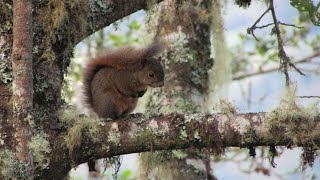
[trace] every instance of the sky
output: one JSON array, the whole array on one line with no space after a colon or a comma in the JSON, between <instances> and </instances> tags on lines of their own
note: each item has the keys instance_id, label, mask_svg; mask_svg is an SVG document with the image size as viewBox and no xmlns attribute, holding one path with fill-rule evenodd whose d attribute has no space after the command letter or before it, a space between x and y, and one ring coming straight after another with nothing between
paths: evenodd
<instances>
[{"instance_id":1,"label":"sky","mask_svg":"<svg viewBox=\"0 0 320 180\"><path fill-rule=\"evenodd\" d=\"M285 85L284 82L284 75L280 72L274 72L266 75L261 75L234 82L230 84L228 97L238 108L240 112L252 112L269 111L276 107L283 94ZM299 168L301 150L297 147L292 150L285 150L281 156L275 160L278 165L274 172L271 176L266 176L256 173L246 174L242 172L240 166L244 168L249 165L248 160L240 164L232 162L213 163L214 173L219 179L226 180L237 178L237 180L248 179L281 179L275 174L280 174L284 175L285 179L309 179L308 176L311 173L315 173L320 180L320 169L319 158L313 169L308 168L306 172L297 174L291 173L295 168ZM249 8L244 9L234 5L230 1L225 7L223 15L225 26L225 34L228 46L232 46L239 43L238 33L245 34L248 27L252 26L257 19L267 9L263 2L254 0ZM311 95L320 96L320 76L309 74L302 76L290 70L290 79L297 83L297 95ZM277 19L286 23L294 23L293 20L298 15L298 11L290 5L290 0L275 0ZM301 49L286 49L289 55L295 59L299 59L306 56L311 53L310 49L301 47ZM129 169L135 171L137 167L135 155L125 155L123 161L122 170ZM144 11L139 11L131 16L130 20L136 19L143 24L146 15ZM105 28L105 31L111 32L120 31L126 31L126 25L120 23L117 31L111 26ZM263 38L270 36L270 30L256 30L256 36ZM250 85L251 87L251 98L255 101L248 107L247 99L243 92L247 92ZM87 172L86 166L80 166L77 171L81 177L85 177ZM266 15L258 25L269 24L272 20L270 15ZM305 105L312 103L318 103L319 99L304 99L300 102ZM320 34L320 27L313 27L312 34ZM81 50L83 45L79 44L77 48ZM258 101L264 96L265 101ZM320 57L314 61L320 62ZM312 1L317 4L319 1ZM227 153L226 156L231 155Z\"/></svg>"}]
</instances>

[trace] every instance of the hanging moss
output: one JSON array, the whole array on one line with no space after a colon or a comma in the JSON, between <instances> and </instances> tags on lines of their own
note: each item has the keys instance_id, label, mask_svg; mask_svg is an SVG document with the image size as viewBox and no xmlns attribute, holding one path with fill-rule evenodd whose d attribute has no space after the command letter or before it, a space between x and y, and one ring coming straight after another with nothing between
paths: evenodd
<instances>
[{"instance_id":1,"label":"hanging moss","mask_svg":"<svg viewBox=\"0 0 320 180\"><path fill-rule=\"evenodd\" d=\"M95 138L98 130L97 127L99 122L95 119L87 117L83 115L78 115L80 114L77 110L73 109L67 109L69 110L64 110L59 112L59 118L62 122L66 123L69 127L68 132L65 138L65 143L68 148L71 155L75 149L79 147L84 139L94 140L94 136Z\"/></svg>"},{"instance_id":2,"label":"hanging moss","mask_svg":"<svg viewBox=\"0 0 320 180\"><path fill-rule=\"evenodd\" d=\"M317 149L315 147L309 146L310 147L305 147L304 146L303 151L301 155L302 162L301 162L303 170L305 170L307 166L312 167L313 167L314 162L317 156Z\"/></svg>"},{"instance_id":3,"label":"hanging moss","mask_svg":"<svg viewBox=\"0 0 320 180\"><path fill-rule=\"evenodd\" d=\"M277 164L276 164L274 160L276 156L277 157L278 156L278 152L276 148L276 146L272 145L269 147L268 156L268 158L270 163L273 168L275 168Z\"/></svg>"},{"instance_id":4,"label":"hanging moss","mask_svg":"<svg viewBox=\"0 0 320 180\"><path fill-rule=\"evenodd\" d=\"M87 28L88 3L88 1L82 0L49 0L47 7L42 10L39 16L40 21L46 34L45 38L45 46L42 58L50 60L55 60L56 58L54 54L52 45L58 42L61 44L65 43L65 46L67 50L73 47L74 43L79 41L82 34L86 32Z\"/></svg>"},{"instance_id":5,"label":"hanging moss","mask_svg":"<svg viewBox=\"0 0 320 180\"><path fill-rule=\"evenodd\" d=\"M140 174L138 175L138 179L147 180L145 179L150 179L151 177L155 177L156 174L162 174L160 175L162 176L157 178L166 179L175 179L176 177L179 173L177 168L171 168L174 167L178 167L178 165L176 161L172 162L168 160L173 159L171 151L160 151L162 152L155 151L157 152L146 153L142 153L144 154L140 156L139 166L139 170ZM153 167L157 167L156 169Z\"/></svg>"},{"instance_id":6,"label":"hanging moss","mask_svg":"<svg viewBox=\"0 0 320 180\"><path fill-rule=\"evenodd\" d=\"M306 146L302 155L302 163L312 165L316 154L312 148L307 148L313 145L315 140L320 136L320 128L314 118L319 114L316 104L306 107L300 106L296 99L296 86L292 86L291 88L287 89L285 95L281 100L279 106L269 113L267 114L266 119L272 139L276 142L282 140L287 140L290 142L289 146L293 145ZM271 145L270 149L271 165L276 166L273 160L276 154L275 147Z\"/></svg>"}]
</instances>

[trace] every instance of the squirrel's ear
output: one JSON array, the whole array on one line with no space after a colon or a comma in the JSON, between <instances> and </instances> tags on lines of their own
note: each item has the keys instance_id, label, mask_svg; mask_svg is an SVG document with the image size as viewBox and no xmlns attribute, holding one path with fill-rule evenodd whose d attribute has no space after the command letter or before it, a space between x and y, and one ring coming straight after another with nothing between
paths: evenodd
<instances>
[{"instance_id":1,"label":"squirrel's ear","mask_svg":"<svg viewBox=\"0 0 320 180\"><path fill-rule=\"evenodd\" d=\"M147 58L142 58L140 62L140 63L142 66L142 68L144 68L147 62Z\"/></svg>"},{"instance_id":2,"label":"squirrel's ear","mask_svg":"<svg viewBox=\"0 0 320 180\"><path fill-rule=\"evenodd\" d=\"M156 59L160 62L162 61L162 58L160 56Z\"/></svg>"}]
</instances>

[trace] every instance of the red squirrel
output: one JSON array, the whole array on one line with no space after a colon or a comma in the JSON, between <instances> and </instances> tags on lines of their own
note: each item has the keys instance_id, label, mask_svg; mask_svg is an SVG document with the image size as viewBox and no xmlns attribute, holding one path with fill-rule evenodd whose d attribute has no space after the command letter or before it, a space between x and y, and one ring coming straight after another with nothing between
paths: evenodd
<instances>
[{"instance_id":1,"label":"red squirrel","mask_svg":"<svg viewBox=\"0 0 320 180\"><path fill-rule=\"evenodd\" d=\"M148 87L160 87L164 85L164 73L163 68L160 62L160 58L154 57L157 55L163 50L164 44L162 41L157 41L144 48L136 48L129 46L116 49L94 59L89 62L84 70L83 79L85 102L100 118L106 118L117 119L124 116L133 111L136 106L138 98L143 96ZM95 163L93 162L89 162L89 171L95 171L94 167Z\"/></svg>"}]
</instances>

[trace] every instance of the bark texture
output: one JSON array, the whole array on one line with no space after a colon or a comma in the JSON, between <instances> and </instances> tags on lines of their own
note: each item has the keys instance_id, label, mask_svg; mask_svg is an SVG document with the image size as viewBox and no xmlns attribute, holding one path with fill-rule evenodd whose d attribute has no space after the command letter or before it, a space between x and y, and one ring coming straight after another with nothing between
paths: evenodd
<instances>
[{"instance_id":1,"label":"bark texture","mask_svg":"<svg viewBox=\"0 0 320 180\"><path fill-rule=\"evenodd\" d=\"M62 159L58 153L51 153L50 148L54 149L62 143L55 137L59 135L60 124L55 114L63 102L61 92L63 82L72 54L73 47L82 40L94 32L134 12L147 7L149 3L143 0L121 0L91 1L87 0L73 1L48 0L40 1L24 1L1 0L0 5L0 108L0 155L11 153L16 151L20 153L15 155L23 160L21 165L26 165L31 177L31 172L35 170L35 178L44 179L54 178L58 173L60 177L65 177L71 168L70 158ZM44 155L45 160L37 158L33 164L26 146L32 141L34 146L38 142L33 140L43 140L43 144L48 144L48 150L41 147L33 147L33 158L40 154ZM7 168L10 175L20 174L13 166ZM19 162L9 156L5 157L10 157L8 162ZM49 175L45 174L48 170L50 168ZM62 154L61 157L68 156ZM4 165L0 161L0 166ZM157 0L153 3L161 1ZM31 113L32 107L34 111Z\"/></svg>"},{"instance_id":2,"label":"bark texture","mask_svg":"<svg viewBox=\"0 0 320 180\"><path fill-rule=\"evenodd\" d=\"M32 0L13 0L13 51L12 55L13 83L13 97L14 119L13 123L15 134L16 144L15 151L17 159L24 165L25 173L22 177L30 177L32 180L34 173L33 157L28 147L28 142L32 135L33 130L29 124L29 119L32 118L33 96L33 84L32 71L33 73L32 62L33 34L32 29Z\"/></svg>"}]
</instances>

